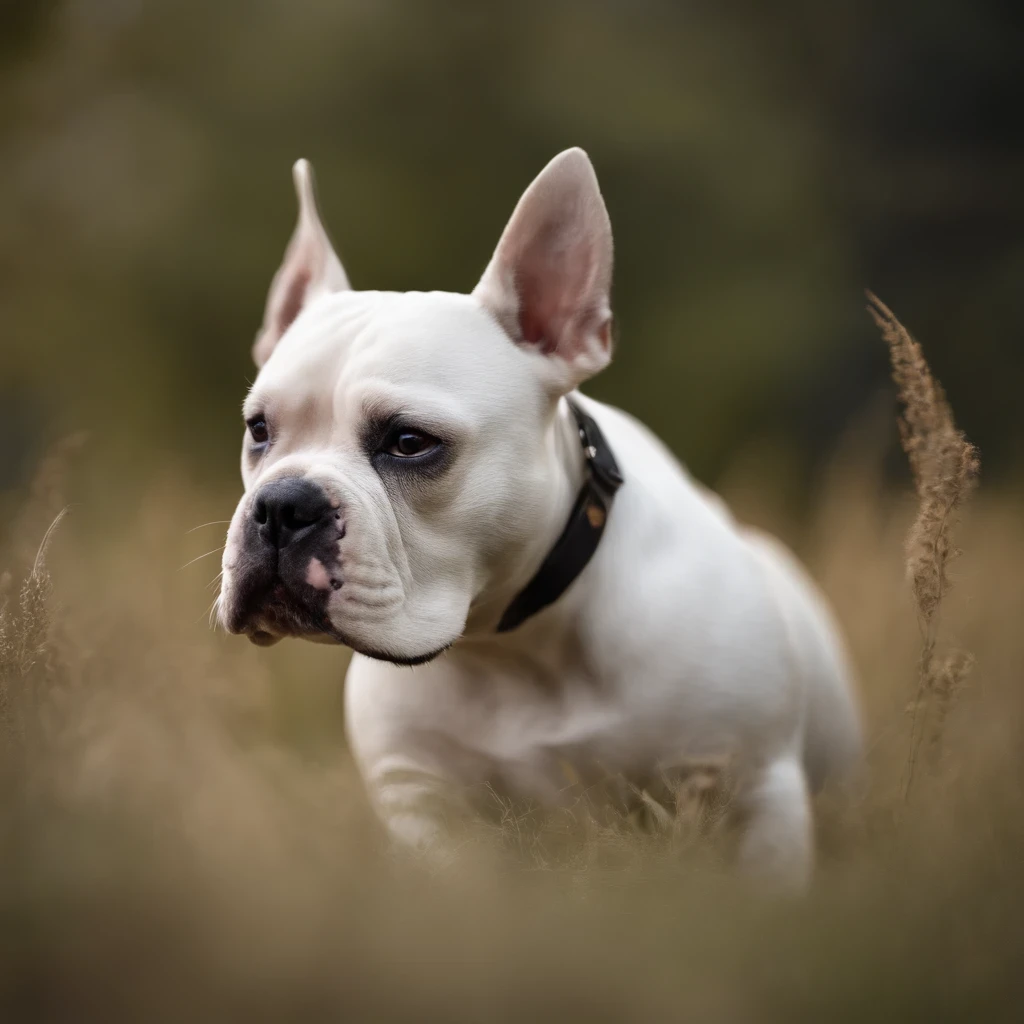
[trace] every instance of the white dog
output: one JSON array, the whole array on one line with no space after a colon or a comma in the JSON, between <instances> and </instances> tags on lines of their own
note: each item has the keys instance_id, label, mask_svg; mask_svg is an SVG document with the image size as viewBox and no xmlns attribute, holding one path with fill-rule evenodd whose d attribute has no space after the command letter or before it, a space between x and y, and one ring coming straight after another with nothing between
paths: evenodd
<instances>
[{"instance_id":1,"label":"white dog","mask_svg":"<svg viewBox=\"0 0 1024 1024\"><path fill-rule=\"evenodd\" d=\"M354 650L346 685L347 729L373 802L394 838L416 845L444 844L450 801L490 786L511 798L555 805L566 793L566 764L583 781L611 771L638 784L709 759L731 759L740 864L801 885L814 862L809 792L847 772L860 756L860 728L841 642L822 597L784 548L737 525L720 502L695 484L661 443L631 416L578 394L578 386L610 363L612 232L594 172L585 152L573 148L553 159L522 197L479 284L471 294L353 291L318 216L309 164L295 164L299 223L271 289L254 355L260 372L246 400L242 469L245 490L228 531L219 614L224 626L263 645L286 635L346 644Z\"/></svg>"}]
</instances>

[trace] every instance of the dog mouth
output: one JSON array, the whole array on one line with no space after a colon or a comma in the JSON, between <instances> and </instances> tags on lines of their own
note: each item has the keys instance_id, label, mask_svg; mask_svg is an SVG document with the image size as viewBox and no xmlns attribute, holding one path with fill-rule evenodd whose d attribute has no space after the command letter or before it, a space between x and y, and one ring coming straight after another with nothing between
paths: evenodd
<instances>
[{"instance_id":1,"label":"dog mouth","mask_svg":"<svg viewBox=\"0 0 1024 1024\"><path fill-rule=\"evenodd\" d=\"M223 623L230 633L246 636L254 646L269 647L288 637L320 643L344 646L367 657L397 665L414 666L428 663L446 652L458 637L453 637L424 651L407 652L376 647L350 636L330 618L328 611L329 596L335 588L325 590L308 581L308 577L290 580L272 566L250 562L239 576L234 599L228 602Z\"/></svg>"},{"instance_id":2,"label":"dog mouth","mask_svg":"<svg viewBox=\"0 0 1024 1024\"><path fill-rule=\"evenodd\" d=\"M326 604L321 607L318 593L312 602L296 594L282 580L276 580L259 595L250 592L241 612L231 616L228 627L231 632L244 635L257 647L271 647L286 637L327 644L344 646L367 657L397 665L412 666L426 664L446 652L454 644L454 639L446 641L425 652L408 654L382 650L356 642L336 627L327 615Z\"/></svg>"},{"instance_id":3,"label":"dog mouth","mask_svg":"<svg viewBox=\"0 0 1024 1024\"><path fill-rule=\"evenodd\" d=\"M260 587L251 587L245 592L228 624L229 631L245 635L255 646L268 647L287 637L314 639L329 637L332 628L328 618L324 595L310 587L310 595L297 593L278 576L265 585Z\"/></svg>"}]
</instances>

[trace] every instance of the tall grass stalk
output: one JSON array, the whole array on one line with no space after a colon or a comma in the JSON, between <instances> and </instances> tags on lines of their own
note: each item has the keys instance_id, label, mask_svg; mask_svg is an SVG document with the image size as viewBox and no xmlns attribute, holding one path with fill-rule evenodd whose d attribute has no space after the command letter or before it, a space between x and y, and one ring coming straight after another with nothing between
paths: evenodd
<instances>
[{"instance_id":1,"label":"tall grass stalk","mask_svg":"<svg viewBox=\"0 0 1024 1024\"><path fill-rule=\"evenodd\" d=\"M938 645L941 608L950 585L949 564L960 553L952 541L960 507L976 486L980 465L978 451L957 427L945 392L932 373L921 348L886 305L868 291L868 309L888 346L893 376L903 408L899 421L901 442L911 468L918 501L917 513L906 539L906 571L912 587L922 639L916 694L908 709L913 720L903 787L904 800L909 799L922 749L934 767L939 764L946 721L954 701L974 662L970 653L954 649L940 652Z\"/></svg>"}]
</instances>

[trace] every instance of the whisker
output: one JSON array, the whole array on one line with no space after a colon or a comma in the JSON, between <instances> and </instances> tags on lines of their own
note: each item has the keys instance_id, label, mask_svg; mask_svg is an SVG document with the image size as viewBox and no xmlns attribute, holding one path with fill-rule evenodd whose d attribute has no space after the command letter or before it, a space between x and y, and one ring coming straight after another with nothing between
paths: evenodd
<instances>
[{"instance_id":1,"label":"whisker","mask_svg":"<svg viewBox=\"0 0 1024 1024\"><path fill-rule=\"evenodd\" d=\"M212 628L214 625L221 596L219 592L213 599L206 614L208 625Z\"/></svg>"},{"instance_id":2,"label":"whisker","mask_svg":"<svg viewBox=\"0 0 1024 1024\"><path fill-rule=\"evenodd\" d=\"M223 550L225 546L223 544L211 550L192 559L180 567L178 571L182 571L185 568L204 558Z\"/></svg>"},{"instance_id":3,"label":"whisker","mask_svg":"<svg viewBox=\"0 0 1024 1024\"><path fill-rule=\"evenodd\" d=\"M196 526L186 531L186 535L196 531L197 530L213 525L226 525L230 523L229 519L222 521L213 521Z\"/></svg>"}]
</instances>

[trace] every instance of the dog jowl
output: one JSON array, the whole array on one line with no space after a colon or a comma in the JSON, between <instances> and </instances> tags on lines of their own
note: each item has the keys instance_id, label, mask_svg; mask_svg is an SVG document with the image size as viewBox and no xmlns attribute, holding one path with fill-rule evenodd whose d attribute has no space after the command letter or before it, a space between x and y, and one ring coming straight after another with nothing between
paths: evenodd
<instances>
[{"instance_id":1,"label":"dog jowl","mask_svg":"<svg viewBox=\"0 0 1024 1024\"><path fill-rule=\"evenodd\" d=\"M553 804L564 799L567 761L584 777L592 765L633 780L655 777L681 764L731 761L737 783L733 805L742 865L801 883L813 861L810 793L829 779L841 779L858 760L861 733L843 646L824 599L784 547L737 524L720 501L695 484L658 439L627 414L581 395L577 388L611 361L612 236L608 215L590 161L580 149L555 157L522 196L478 285L468 294L353 290L320 220L308 164L295 164L300 219L270 291L253 354L260 372L244 403L243 494L232 519L224 555L219 617L226 628L265 645L288 635L348 645L354 652L346 678L346 728L371 798L396 840L434 849L444 845L448 821L433 808L485 783L512 797Z\"/></svg>"}]
</instances>

